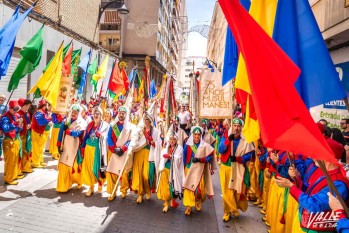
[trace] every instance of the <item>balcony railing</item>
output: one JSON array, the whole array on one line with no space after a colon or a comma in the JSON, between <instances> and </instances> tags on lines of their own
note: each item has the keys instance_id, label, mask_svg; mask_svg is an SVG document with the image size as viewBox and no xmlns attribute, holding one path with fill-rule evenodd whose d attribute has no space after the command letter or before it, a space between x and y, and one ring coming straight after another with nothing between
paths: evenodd
<instances>
[{"instance_id":1,"label":"balcony railing","mask_svg":"<svg viewBox=\"0 0 349 233\"><path fill-rule=\"evenodd\" d=\"M114 52L119 53L120 48L119 45L101 45L102 47L110 51L116 53Z\"/></svg>"},{"instance_id":2,"label":"balcony railing","mask_svg":"<svg viewBox=\"0 0 349 233\"><path fill-rule=\"evenodd\" d=\"M117 31L121 29L121 25L115 24L100 24L100 30L113 31Z\"/></svg>"}]
</instances>

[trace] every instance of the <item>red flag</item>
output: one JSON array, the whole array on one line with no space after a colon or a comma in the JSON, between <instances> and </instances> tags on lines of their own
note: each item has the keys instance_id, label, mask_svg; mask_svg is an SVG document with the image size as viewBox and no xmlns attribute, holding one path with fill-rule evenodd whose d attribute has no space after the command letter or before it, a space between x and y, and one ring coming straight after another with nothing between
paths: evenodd
<instances>
[{"instance_id":1,"label":"red flag","mask_svg":"<svg viewBox=\"0 0 349 233\"><path fill-rule=\"evenodd\" d=\"M315 124L302 100L295 89L294 84L300 73L299 69L292 61L282 50L263 30L240 4L238 0L219 0L219 3L225 15L229 25L233 33L240 51L245 60L253 101L260 127L263 142L266 146L274 149L285 150L295 153L307 155L315 159L324 160L334 163L337 163L333 154L329 146Z\"/></svg>"},{"instance_id":2,"label":"red flag","mask_svg":"<svg viewBox=\"0 0 349 233\"><path fill-rule=\"evenodd\" d=\"M121 76L119 68L117 62L114 62L113 69L113 70L110 77L108 87L109 91L115 94L116 95L120 93L123 90L124 86L124 82Z\"/></svg>"},{"instance_id":3,"label":"red flag","mask_svg":"<svg viewBox=\"0 0 349 233\"><path fill-rule=\"evenodd\" d=\"M67 74L67 75L71 74L71 69L72 57L73 47L73 43L71 43L71 44L68 51L67 52L64 58L62 68L62 74Z\"/></svg>"},{"instance_id":4,"label":"red flag","mask_svg":"<svg viewBox=\"0 0 349 233\"><path fill-rule=\"evenodd\" d=\"M122 68L121 73L124 85L125 91L128 91L129 87L129 82L127 74L124 68Z\"/></svg>"}]
</instances>

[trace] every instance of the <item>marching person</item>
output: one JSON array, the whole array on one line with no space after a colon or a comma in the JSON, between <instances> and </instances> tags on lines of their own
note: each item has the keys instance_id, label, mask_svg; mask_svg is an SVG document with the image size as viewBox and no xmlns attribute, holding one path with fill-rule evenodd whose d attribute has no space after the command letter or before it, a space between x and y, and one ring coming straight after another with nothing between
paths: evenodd
<instances>
[{"instance_id":1,"label":"marching person","mask_svg":"<svg viewBox=\"0 0 349 233\"><path fill-rule=\"evenodd\" d=\"M8 111L8 108L6 104L5 105L6 96L2 94L0 96L0 117ZM2 161L2 154L3 150L2 148L3 142L2 144L4 136L2 131L1 130L0 128L0 161Z\"/></svg>"},{"instance_id":2,"label":"marching person","mask_svg":"<svg viewBox=\"0 0 349 233\"><path fill-rule=\"evenodd\" d=\"M206 199L206 194L210 199L214 195L212 182L211 177L211 170L209 166L213 158L213 154L214 148L202 140L203 129L198 126L193 126L191 129L191 135L185 145L184 144L183 160L185 168L185 177L183 183L184 192L183 195L183 204L186 208L185 215L190 215L194 206L199 213L201 210L201 205Z\"/></svg>"},{"instance_id":3,"label":"marching person","mask_svg":"<svg viewBox=\"0 0 349 233\"><path fill-rule=\"evenodd\" d=\"M53 119L49 116L48 109L48 103L43 99L39 102L38 106L38 110L35 113L32 119L31 125L32 127L32 167L37 168L42 168L45 166L43 154L44 154L45 146L47 140L47 136L45 134L45 130L51 121Z\"/></svg>"},{"instance_id":4,"label":"marching person","mask_svg":"<svg viewBox=\"0 0 349 233\"><path fill-rule=\"evenodd\" d=\"M49 152L51 153L52 157L54 160L58 160L60 155L58 149L57 145L58 137L59 132L62 124L63 119L64 121L64 116L60 114L54 113L52 113L52 121L53 125L50 138L50 147Z\"/></svg>"},{"instance_id":5,"label":"marching person","mask_svg":"<svg viewBox=\"0 0 349 233\"><path fill-rule=\"evenodd\" d=\"M204 118L201 122L201 126L203 129L203 131L202 140L209 144L213 147L214 147L216 140L212 135L213 134L209 133L208 124L209 124L209 120L205 119Z\"/></svg>"},{"instance_id":6,"label":"marching person","mask_svg":"<svg viewBox=\"0 0 349 233\"><path fill-rule=\"evenodd\" d=\"M177 145L183 146L188 137L187 133L181 128L179 126L179 120L178 116L172 120L172 124L170 126L166 135L165 142L168 142L173 131L174 132L175 132L178 138L177 143L179 144Z\"/></svg>"},{"instance_id":7,"label":"marching person","mask_svg":"<svg viewBox=\"0 0 349 233\"><path fill-rule=\"evenodd\" d=\"M221 156L220 179L223 197L223 208L224 212L223 221L225 222L229 221L231 217L231 212L236 217L240 216L239 209L244 212L248 209L247 195L249 178L246 163L249 162L254 154L254 148L252 144L245 141L241 134L242 130L243 122L241 119L235 118L231 129L225 132L220 143L219 150Z\"/></svg>"},{"instance_id":8,"label":"marching person","mask_svg":"<svg viewBox=\"0 0 349 233\"><path fill-rule=\"evenodd\" d=\"M92 118L87 114L88 112L88 107L87 109L86 105L83 104L79 105L83 108L82 109L81 115L83 119L84 119L87 124L89 124L92 120Z\"/></svg>"},{"instance_id":9,"label":"marching person","mask_svg":"<svg viewBox=\"0 0 349 233\"><path fill-rule=\"evenodd\" d=\"M130 145L133 151L135 151L133 159L132 182L132 189L137 195L138 193L137 203L142 203L144 194L146 197L146 199L150 199L151 195L151 190L155 185L155 178L160 158L160 152L162 147L161 142L160 135L158 131L154 126L154 120L153 116L146 112L143 116L143 122L140 122L141 126L138 127L132 137Z\"/></svg>"},{"instance_id":10,"label":"marching person","mask_svg":"<svg viewBox=\"0 0 349 233\"><path fill-rule=\"evenodd\" d=\"M105 117L104 121L110 124L112 123L113 119L113 113L112 109L106 109L105 116Z\"/></svg>"},{"instance_id":11,"label":"marching person","mask_svg":"<svg viewBox=\"0 0 349 233\"><path fill-rule=\"evenodd\" d=\"M132 160L126 162L126 154L131 138L132 128L132 124L128 122L128 112L126 106L120 106L118 110L118 114L116 118L118 121L112 123L109 129L108 134L108 147L110 154L110 158L108 158L108 163L106 176L107 180L107 193L112 194L108 198L109 202L110 201L114 200L116 196L116 192L113 192L115 186L118 178L118 176L122 175L121 181L121 185L120 190L122 194L122 198L126 198L127 191L129 188L128 175L132 168ZM128 162L126 167L122 170L124 163Z\"/></svg>"},{"instance_id":12,"label":"marching person","mask_svg":"<svg viewBox=\"0 0 349 233\"><path fill-rule=\"evenodd\" d=\"M88 197L92 195L94 191L94 186L98 181L99 185L98 190L100 193L102 190L102 183L100 183L100 179L105 179L105 168L107 164L107 137L109 128L109 124L102 120L103 110L99 107L95 107L93 110L93 121L88 125L82 144L82 158L83 156L81 175L81 180L82 184L89 186L89 190L85 195Z\"/></svg>"},{"instance_id":13,"label":"marching person","mask_svg":"<svg viewBox=\"0 0 349 233\"><path fill-rule=\"evenodd\" d=\"M2 130L4 134L3 144L4 158L5 163L4 166L4 178L5 184L10 185L17 185L18 183L15 179L21 179L25 176L20 175L19 167L19 163L21 155L21 151L20 144L21 144L20 137L20 133L23 128L23 122L17 113L21 109L16 100L11 100L9 103L9 108L7 112L1 117L0 125Z\"/></svg>"},{"instance_id":14,"label":"marching person","mask_svg":"<svg viewBox=\"0 0 349 233\"><path fill-rule=\"evenodd\" d=\"M59 159L58 170L58 174L56 190L58 192L67 192L71 187L73 183L77 183L79 189L81 186L81 181L80 172L81 168L79 166L82 161L82 157L80 152L80 148L83 136L84 133L87 127L87 124L81 115L82 109L80 105L74 104L70 110L69 116L62 122L59 133L58 137L57 146L61 152L61 155ZM63 151L61 151L62 145L63 147Z\"/></svg>"},{"instance_id":15,"label":"marching person","mask_svg":"<svg viewBox=\"0 0 349 233\"><path fill-rule=\"evenodd\" d=\"M175 132L172 132L169 137L169 142L165 148L161 152L161 156L159 168L160 173L159 182L157 192L157 196L159 200L164 200L164 205L163 212L165 213L169 211L170 202L172 199L171 207L176 208L179 204L174 200L179 197L180 199L183 197L182 184L184 171L183 158L183 147L177 143L178 137Z\"/></svg>"},{"instance_id":16,"label":"marching person","mask_svg":"<svg viewBox=\"0 0 349 233\"><path fill-rule=\"evenodd\" d=\"M32 103L30 100L21 98L18 101L18 103L21 108L18 113L20 118L23 119L23 128L20 134L20 135L22 142L22 146L21 150L22 152L21 165L23 174L24 173L29 173L33 172L31 165L32 140L31 137L31 126L30 115L28 111Z\"/></svg>"},{"instance_id":17,"label":"marching person","mask_svg":"<svg viewBox=\"0 0 349 233\"><path fill-rule=\"evenodd\" d=\"M191 120L191 116L189 112L186 110L184 105L182 105L179 113L178 114L179 122L181 130L182 129L187 133L185 134L189 135L190 131L189 125Z\"/></svg>"}]
</instances>

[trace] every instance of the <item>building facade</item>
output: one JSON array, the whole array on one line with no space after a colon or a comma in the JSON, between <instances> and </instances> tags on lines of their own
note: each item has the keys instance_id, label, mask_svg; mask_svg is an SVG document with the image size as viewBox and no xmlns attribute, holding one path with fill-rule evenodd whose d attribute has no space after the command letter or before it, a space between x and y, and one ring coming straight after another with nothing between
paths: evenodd
<instances>
[{"instance_id":1,"label":"building facade","mask_svg":"<svg viewBox=\"0 0 349 233\"><path fill-rule=\"evenodd\" d=\"M136 66L142 71L146 63L144 63L146 56L150 56L150 75L151 79L155 79L157 83L161 83L164 74L168 73L178 77L182 45L183 31L188 29L184 27L187 23L185 15L185 0L146 0L141 4L136 0L126 0L124 2L129 10L129 14L124 17L124 19L117 15L117 10L120 6L117 2L107 7L102 17L100 23L100 37L99 41L100 45L107 49L111 49L119 55L120 59L127 62L129 70ZM102 6L108 4L110 0L102 0Z\"/></svg>"}]
</instances>

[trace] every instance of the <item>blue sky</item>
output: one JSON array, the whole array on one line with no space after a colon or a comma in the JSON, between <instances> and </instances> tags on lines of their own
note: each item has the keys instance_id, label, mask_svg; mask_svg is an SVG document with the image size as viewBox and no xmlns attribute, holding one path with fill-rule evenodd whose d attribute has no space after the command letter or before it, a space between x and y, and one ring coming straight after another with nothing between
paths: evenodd
<instances>
[{"instance_id":1,"label":"blue sky","mask_svg":"<svg viewBox=\"0 0 349 233\"><path fill-rule=\"evenodd\" d=\"M192 26L205 24L210 25L211 18L216 0L186 0L187 7L188 23L188 31ZM187 56L206 56L207 43L207 39L203 37L198 33L194 32L190 32L188 38L188 45Z\"/></svg>"}]
</instances>

